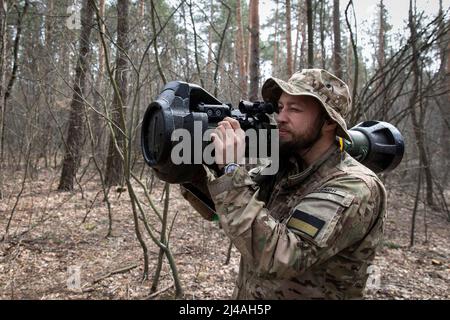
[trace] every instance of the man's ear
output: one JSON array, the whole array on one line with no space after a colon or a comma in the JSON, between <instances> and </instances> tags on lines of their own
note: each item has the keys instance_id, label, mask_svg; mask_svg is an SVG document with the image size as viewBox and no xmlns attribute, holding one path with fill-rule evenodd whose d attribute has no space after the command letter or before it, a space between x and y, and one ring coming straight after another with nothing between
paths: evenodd
<instances>
[{"instance_id":1,"label":"man's ear","mask_svg":"<svg viewBox=\"0 0 450 320\"><path fill-rule=\"evenodd\" d=\"M332 131L337 129L337 123L335 122L331 119L326 119L324 125L324 127L323 127L325 131Z\"/></svg>"}]
</instances>

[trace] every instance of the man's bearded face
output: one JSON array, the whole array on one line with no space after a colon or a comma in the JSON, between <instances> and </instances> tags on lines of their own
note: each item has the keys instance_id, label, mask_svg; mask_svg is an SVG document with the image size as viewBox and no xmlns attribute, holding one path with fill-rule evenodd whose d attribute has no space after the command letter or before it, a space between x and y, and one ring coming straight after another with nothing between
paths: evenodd
<instances>
[{"instance_id":1,"label":"man's bearded face","mask_svg":"<svg viewBox=\"0 0 450 320\"><path fill-rule=\"evenodd\" d=\"M309 148L322 136L321 131L324 121L324 116L322 111L322 107L314 97L306 96L294 96L283 93L280 98L278 105L279 111L276 117L279 131L280 147L280 155L284 156L300 152Z\"/></svg>"}]
</instances>

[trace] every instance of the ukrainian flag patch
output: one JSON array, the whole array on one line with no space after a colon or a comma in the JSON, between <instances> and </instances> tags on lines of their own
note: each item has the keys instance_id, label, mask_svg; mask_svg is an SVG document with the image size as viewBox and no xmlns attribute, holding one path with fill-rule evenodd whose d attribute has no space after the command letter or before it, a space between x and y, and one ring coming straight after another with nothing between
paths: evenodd
<instances>
[{"instance_id":1,"label":"ukrainian flag patch","mask_svg":"<svg viewBox=\"0 0 450 320\"><path fill-rule=\"evenodd\" d=\"M313 238L315 238L325 224L325 221L312 215L298 209L296 209L292 215L287 224L288 228L297 230Z\"/></svg>"}]
</instances>

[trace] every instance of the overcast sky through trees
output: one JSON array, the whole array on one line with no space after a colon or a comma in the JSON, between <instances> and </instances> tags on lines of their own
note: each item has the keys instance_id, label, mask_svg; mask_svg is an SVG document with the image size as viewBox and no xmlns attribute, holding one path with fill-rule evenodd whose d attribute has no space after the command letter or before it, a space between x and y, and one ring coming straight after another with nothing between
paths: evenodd
<instances>
[{"instance_id":1,"label":"overcast sky through trees","mask_svg":"<svg viewBox=\"0 0 450 320\"><path fill-rule=\"evenodd\" d=\"M373 44L374 38L367 33L373 31L373 27L378 17L378 8L379 0L354 0L355 12L357 18L358 44L363 50L364 58L368 61L374 52ZM409 0L385 0L384 4L388 13L387 16L387 22L392 26L392 30L388 31L387 37L399 34L409 33L407 23L408 18ZM416 0L417 9L418 13L423 11L425 16L434 18L437 14L439 9L439 0ZM261 21L266 21L272 17L276 6L274 0L260 0L260 9ZM261 65L262 78L265 78L271 75L270 60ZM348 1L340 0L341 12L341 20L345 21L344 14ZM261 32L261 39L266 40L269 35L274 30L264 29ZM332 54L332 46L331 39L327 37L325 40L325 44L328 49L328 54ZM450 8L450 0L443 0L442 3L444 12ZM390 45L397 49L398 43L391 41ZM353 24L353 16L350 12L350 20ZM296 22L293 19L294 27Z\"/></svg>"}]
</instances>

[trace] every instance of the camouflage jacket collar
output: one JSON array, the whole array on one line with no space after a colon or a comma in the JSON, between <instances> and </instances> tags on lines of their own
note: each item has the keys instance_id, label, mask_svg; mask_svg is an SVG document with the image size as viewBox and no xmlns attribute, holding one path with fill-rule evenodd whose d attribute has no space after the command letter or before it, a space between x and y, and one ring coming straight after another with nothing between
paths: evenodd
<instances>
[{"instance_id":1,"label":"camouflage jacket collar","mask_svg":"<svg viewBox=\"0 0 450 320\"><path fill-rule=\"evenodd\" d=\"M334 143L318 160L304 170L300 170L300 165L295 157L290 157L289 162L291 165L291 169L285 181L282 186L284 188L291 188L294 186L304 182L309 177L316 173L320 176L324 176L332 168L337 166L341 162L342 155L337 146Z\"/></svg>"}]
</instances>

